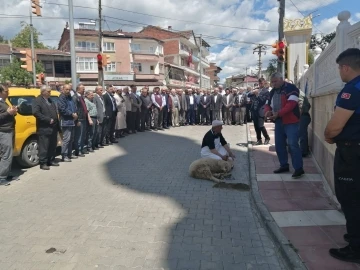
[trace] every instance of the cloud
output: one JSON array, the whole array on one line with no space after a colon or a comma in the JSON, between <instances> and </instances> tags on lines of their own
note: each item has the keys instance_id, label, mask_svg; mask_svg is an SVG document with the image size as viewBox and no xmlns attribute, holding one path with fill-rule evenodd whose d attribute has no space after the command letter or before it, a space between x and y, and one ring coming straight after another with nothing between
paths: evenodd
<instances>
[{"instance_id":1,"label":"cloud","mask_svg":"<svg viewBox=\"0 0 360 270\"><path fill-rule=\"evenodd\" d=\"M259 44L268 45L267 54L262 56L263 67L266 68L268 61L274 57L271 53L271 45L277 38L277 33L279 16L277 0L195 0L184 0L180 1L168 0L153 0L149 1L137 0L124 0L120 2L116 0L103 0L103 15L105 19L103 26L105 30L123 29L125 31L139 31L146 25L153 25L165 28L171 25L174 30L184 30L193 29L196 35L203 34L204 39L211 45L209 60L218 63L223 69L219 77L224 78L235 73L245 73L244 67L251 67L255 70L259 55L252 53L255 46ZM42 18L34 18L34 26L43 34L40 38L45 44L56 47L68 18L68 0L47 0L42 2ZM6 1L4 9L8 15L23 15L23 18L3 18L1 28L1 35L11 39L19 30L21 21L29 21L28 12L29 0L18 0L16 1ZM300 12L304 14L338 1L339 0L304 0L300 1L292 0L296 6L292 5L290 1L286 1L286 18L302 18ZM75 22L87 22L92 19L98 19L97 1L89 0L74 0L74 12ZM324 33L333 31L338 23L336 17L321 20L316 26ZM233 26L231 27L219 27L214 25ZM123 11L125 10L134 11L135 13ZM143 14L157 15L149 16Z\"/></svg>"}]
</instances>

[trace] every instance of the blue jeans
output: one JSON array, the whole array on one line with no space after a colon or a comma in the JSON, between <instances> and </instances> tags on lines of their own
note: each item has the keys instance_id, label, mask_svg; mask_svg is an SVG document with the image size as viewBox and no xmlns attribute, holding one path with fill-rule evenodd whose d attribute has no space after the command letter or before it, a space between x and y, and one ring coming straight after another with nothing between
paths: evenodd
<instances>
[{"instance_id":1,"label":"blue jeans","mask_svg":"<svg viewBox=\"0 0 360 270\"><path fill-rule=\"evenodd\" d=\"M303 114L305 115L301 115L300 120L299 130L300 148L303 155L307 155L309 153L308 138L308 127L311 121L311 118L309 114Z\"/></svg>"},{"instance_id":2,"label":"blue jeans","mask_svg":"<svg viewBox=\"0 0 360 270\"><path fill-rule=\"evenodd\" d=\"M75 155L84 151L84 146L86 137L87 127L87 120L80 120L77 122L81 123L80 126L76 126L75 129L74 147Z\"/></svg>"},{"instance_id":3,"label":"blue jeans","mask_svg":"<svg viewBox=\"0 0 360 270\"><path fill-rule=\"evenodd\" d=\"M276 151L281 167L289 167L288 160L288 154L286 145L286 141L290 149L291 158L292 160L292 164L295 170L303 168L303 163L301 151L299 145L299 123L289 124L283 124L281 119L277 119L275 122L275 147Z\"/></svg>"}]
</instances>

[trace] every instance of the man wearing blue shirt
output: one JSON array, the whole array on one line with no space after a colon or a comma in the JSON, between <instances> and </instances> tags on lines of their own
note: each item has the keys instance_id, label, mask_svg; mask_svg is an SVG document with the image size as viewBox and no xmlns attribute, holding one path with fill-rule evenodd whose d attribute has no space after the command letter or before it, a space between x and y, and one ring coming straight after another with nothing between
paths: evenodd
<instances>
[{"instance_id":1,"label":"man wearing blue shirt","mask_svg":"<svg viewBox=\"0 0 360 270\"><path fill-rule=\"evenodd\" d=\"M336 143L337 147L334 162L334 170L335 192L338 200L345 215L347 232L344 236L345 241L349 242L348 246L338 249L329 249L330 255L340 260L357 263L360 263L360 176L359 172L360 162L360 50L355 48L350 48L341 53L336 60L342 81L346 83L336 99L335 111L325 130L325 141L331 144Z\"/></svg>"}]
</instances>

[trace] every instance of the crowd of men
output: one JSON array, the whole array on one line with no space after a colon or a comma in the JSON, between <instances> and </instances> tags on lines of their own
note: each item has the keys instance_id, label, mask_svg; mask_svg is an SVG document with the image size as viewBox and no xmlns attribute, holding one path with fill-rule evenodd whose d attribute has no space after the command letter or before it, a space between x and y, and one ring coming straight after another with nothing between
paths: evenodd
<instances>
[{"instance_id":1,"label":"crowd of men","mask_svg":"<svg viewBox=\"0 0 360 270\"><path fill-rule=\"evenodd\" d=\"M139 93L135 84L129 87L117 88L108 84L104 90L102 86L97 86L94 91L85 89L84 85L79 83L74 90L71 84L57 85L56 89L61 93L56 104L51 97L51 89L45 85L41 87L40 94L33 104L33 114L36 119L39 142L39 162L41 170L48 170L53 166L60 166L55 160L56 150L58 142L58 133L62 136L61 157L61 162L69 162L104 147L118 142L118 139L139 132L164 130L173 127L196 125L210 125L215 120L220 121L225 125L243 125L253 120L257 138L255 145L263 144L261 134L265 139L264 144L268 144L270 139L265 127L265 106L270 97L270 84L260 77L259 82L255 87L225 88L217 87L213 90L173 89L155 87L151 93L147 87L142 88ZM5 181L11 166L11 161L0 177L0 182ZM11 113L14 122L10 125L15 126L16 107L10 107ZM5 113L7 109L6 102L3 109ZM1 86L8 92L7 86Z\"/></svg>"}]
</instances>

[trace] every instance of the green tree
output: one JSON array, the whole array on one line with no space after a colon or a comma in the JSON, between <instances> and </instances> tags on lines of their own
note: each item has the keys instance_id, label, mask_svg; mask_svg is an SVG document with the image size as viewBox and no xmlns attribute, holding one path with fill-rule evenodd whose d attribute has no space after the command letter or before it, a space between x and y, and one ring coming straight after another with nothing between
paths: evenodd
<instances>
[{"instance_id":1,"label":"green tree","mask_svg":"<svg viewBox=\"0 0 360 270\"><path fill-rule=\"evenodd\" d=\"M31 26L23 22L21 25L22 27L21 31L11 40L13 47L28 48L32 47L31 46ZM39 38L42 34L33 27L34 44L34 48L42 49L46 49L47 47L41 42L39 42Z\"/></svg>"},{"instance_id":2,"label":"green tree","mask_svg":"<svg viewBox=\"0 0 360 270\"><path fill-rule=\"evenodd\" d=\"M29 72L22 68L21 67L22 63L19 59L14 59L14 60L11 64L6 66L1 69L0 70L1 82L4 83L8 81L16 85L29 85L33 83L32 80L32 73ZM35 66L37 75L39 73L40 73L44 72L44 68L42 64L43 63L36 63Z\"/></svg>"},{"instance_id":3,"label":"green tree","mask_svg":"<svg viewBox=\"0 0 360 270\"><path fill-rule=\"evenodd\" d=\"M332 33L325 35L322 36L321 39L317 39L316 35L312 35L311 38L310 45L310 49L312 50L317 46L319 46L323 51L329 43L335 38L336 34L336 32L332 32Z\"/></svg>"},{"instance_id":4,"label":"green tree","mask_svg":"<svg viewBox=\"0 0 360 270\"><path fill-rule=\"evenodd\" d=\"M6 38L4 36L0 35L0 44L3 44L8 42L8 40L6 40Z\"/></svg>"},{"instance_id":5,"label":"green tree","mask_svg":"<svg viewBox=\"0 0 360 270\"><path fill-rule=\"evenodd\" d=\"M275 58L276 59L271 59L269 62L268 66L266 70L269 75L270 75L276 72L277 70L277 59Z\"/></svg>"},{"instance_id":6,"label":"green tree","mask_svg":"<svg viewBox=\"0 0 360 270\"><path fill-rule=\"evenodd\" d=\"M308 53L308 65L311 66L314 62L314 56L311 50L309 50Z\"/></svg>"}]
</instances>

